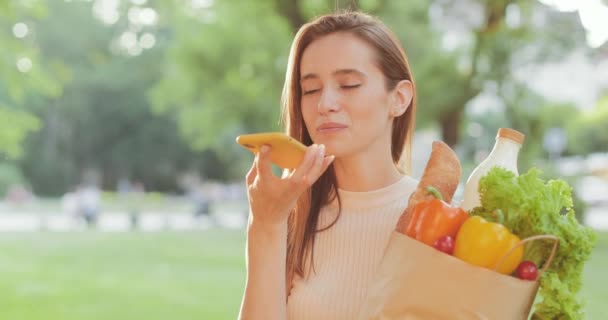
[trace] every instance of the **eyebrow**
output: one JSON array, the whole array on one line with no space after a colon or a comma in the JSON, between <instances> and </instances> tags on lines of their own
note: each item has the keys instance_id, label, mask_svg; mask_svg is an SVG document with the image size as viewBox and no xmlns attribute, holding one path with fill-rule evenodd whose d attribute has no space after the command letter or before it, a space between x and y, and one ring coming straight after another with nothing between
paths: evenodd
<instances>
[{"instance_id":1,"label":"eyebrow","mask_svg":"<svg viewBox=\"0 0 608 320\"><path fill-rule=\"evenodd\" d=\"M347 75L354 74L362 77L366 77L366 75L362 72L358 70L354 69L338 69L331 74L335 76L338 75ZM318 78L318 75L313 73L308 73L301 77L300 80L301 81Z\"/></svg>"}]
</instances>

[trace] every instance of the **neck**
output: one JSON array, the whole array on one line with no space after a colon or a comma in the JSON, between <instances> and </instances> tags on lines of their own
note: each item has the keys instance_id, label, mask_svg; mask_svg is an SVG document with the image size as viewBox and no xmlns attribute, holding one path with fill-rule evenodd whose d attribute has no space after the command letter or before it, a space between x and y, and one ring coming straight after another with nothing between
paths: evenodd
<instances>
[{"instance_id":1,"label":"neck","mask_svg":"<svg viewBox=\"0 0 608 320\"><path fill-rule=\"evenodd\" d=\"M402 176L397 167L393 162L390 152L390 147L383 146L379 148L369 148L366 152L338 158L334 162L334 166L338 187L343 190L349 191L360 192L375 190L397 182ZM377 153L375 149L380 149ZM384 152L381 150L389 150Z\"/></svg>"}]
</instances>

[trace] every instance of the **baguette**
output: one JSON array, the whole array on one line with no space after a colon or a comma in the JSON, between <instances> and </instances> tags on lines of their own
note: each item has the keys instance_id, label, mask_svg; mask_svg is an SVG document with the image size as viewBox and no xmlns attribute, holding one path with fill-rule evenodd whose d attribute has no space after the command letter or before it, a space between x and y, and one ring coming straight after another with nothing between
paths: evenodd
<instances>
[{"instance_id":1,"label":"baguette","mask_svg":"<svg viewBox=\"0 0 608 320\"><path fill-rule=\"evenodd\" d=\"M434 199L434 196L428 193L427 187L431 186L438 190L446 203L450 203L459 183L461 176L461 164L455 152L446 144L440 141L434 141L432 145L432 149L429 161L428 161L416 190L412 193L408 201L408 206L400 217L395 230L404 234L410 219L412 209L419 203L428 200Z\"/></svg>"}]
</instances>

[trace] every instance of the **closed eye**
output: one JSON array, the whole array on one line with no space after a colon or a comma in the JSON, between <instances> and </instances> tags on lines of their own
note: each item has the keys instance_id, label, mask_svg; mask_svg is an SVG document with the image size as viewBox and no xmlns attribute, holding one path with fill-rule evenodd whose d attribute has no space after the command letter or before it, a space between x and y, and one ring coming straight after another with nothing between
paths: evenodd
<instances>
[{"instance_id":1,"label":"closed eye","mask_svg":"<svg viewBox=\"0 0 608 320\"><path fill-rule=\"evenodd\" d=\"M342 85L341 88L344 89L354 89L360 87L360 84L355 84L353 85Z\"/></svg>"},{"instance_id":2,"label":"closed eye","mask_svg":"<svg viewBox=\"0 0 608 320\"><path fill-rule=\"evenodd\" d=\"M312 89L310 90L304 90L302 94L305 95L307 95L315 93L321 90L319 89Z\"/></svg>"}]
</instances>

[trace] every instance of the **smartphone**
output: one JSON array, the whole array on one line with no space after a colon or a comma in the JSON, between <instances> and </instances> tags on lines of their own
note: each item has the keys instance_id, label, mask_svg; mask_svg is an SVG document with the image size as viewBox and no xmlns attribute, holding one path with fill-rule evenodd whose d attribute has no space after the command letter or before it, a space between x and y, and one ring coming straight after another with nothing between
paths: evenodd
<instances>
[{"instance_id":1,"label":"smartphone","mask_svg":"<svg viewBox=\"0 0 608 320\"><path fill-rule=\"evenodd\" d=\"M300 164L304 156L306 150L306 146L300 142L284 133L280 132L268 132L264 133L258 133L241 135L236 138L236 142L255 154L257 154L263 145L269 145L271 148L270 157L270 161L280 167L286 169L294 169Z\"/></svg>"}]
</instances>

